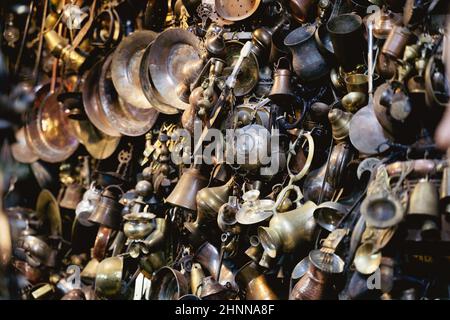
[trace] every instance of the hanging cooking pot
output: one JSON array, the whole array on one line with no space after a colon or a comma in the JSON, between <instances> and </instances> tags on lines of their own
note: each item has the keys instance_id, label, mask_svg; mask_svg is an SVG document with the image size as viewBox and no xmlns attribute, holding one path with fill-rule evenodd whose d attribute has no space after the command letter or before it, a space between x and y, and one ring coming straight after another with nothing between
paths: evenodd
<instances>
[{"instance_id":1,"label":"hanging cooking pot","mask_svg":"<svg viewBox=\"0 0 450 320\"><path fill-rule=\"evenodd\" d=\"M284 43L291 51L293 58L293 68L301 83L308 83L321 80L329 73L329 68L326 62L318 50L317 45L313 36L316 30L315 26L311 25L310 26L300 27L291 32L285 39Z\"/></svg>"},{"instance_id":2,"label":"hanging cooking pot","mask_svg":"<svg viewBox=\"0 0 450 320\"><path fill-rule=\"evenodd\" d=\"M366 51L367 53L366 43L363 32L363 23L361 17L355 14L343 14L330 19L327 23L327 29L330 35L334 50L335 55L338 62L343 68L346 73L352 71L359 65L364 64L364 58Z\"/></svg>"}]
</instances>

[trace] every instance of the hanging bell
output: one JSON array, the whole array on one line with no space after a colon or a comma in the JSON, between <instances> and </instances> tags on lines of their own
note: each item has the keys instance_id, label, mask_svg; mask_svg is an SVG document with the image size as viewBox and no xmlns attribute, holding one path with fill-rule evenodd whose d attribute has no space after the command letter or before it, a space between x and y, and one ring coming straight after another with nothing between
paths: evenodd
<instances>
[{"instance_id":1,"label":"hanging bell","mask_svg":"<svg viewBox=\"0 0 450 320\"><path fill-rule=\"evenodd\" d=\"M335 141L338 142L345 140L349 136L349 132L350 122L352 115L350 112L346 112L336 108L331 110L328 114L328 118L332 128L332 135Z\"/></svg>"},{"instance_id":2,"label":"hanging bell","mask_svg":"<svg viewBox=\"0 0 450 320\"><path fill-rule=\"evenodd\" d=\"M166 202L172 205L181 207L188 210L195 211L197 210L196 196L199 191L207 185L208 181L201 173L199 169L195 168L189 168L182 174L180 179L173 190L170 194L166 200Z\"/></svg>"},{"instance_id":3,"label":"hanging bell","mask_svg":"<svg viewBox=\"0 0 450 320\"><path fill-rule=\"evenodd\" d=\"M439 195L437 189L433 183L427 180L421 180L414 188L409 200L409 205L407 219L408 223L412 228L421 230L422 239L429 240L439 239L440 235L439 222L440 218L439 203Z\"/></svg>"},{"instance_id":4,"label":"hanging bell","mask_svg":"<svg viewBox=\"0 0 450 320\"><path fill-rule=\"evenodd\" d=\"M110 298L117 297L121 292L122 286L123 268L124 266L123 257L119 257L109 257L105 259L98 264L97 270L95 278L95 291L97 295L101 297Z\"/></svg>"},{"instance_id":5,"label":"hanging bell","mask_svg":"<svg viewBox=\"0 0 450 320\"><path fill-rule=\"evenodd\" d=\"M121 212L124 206L118 201L123 193L122 188L112 185L114 186L109 186L103 190L96 208L90 217L89 221L105 226L114 230L119 230L122 219ZM112 191L116 189L116 192Z\"/></svg>"},{"instance_id":6,"label":"hanging bell","mask_svg":"<svg viewBox=\"0 0 450 320\"><path fill-rule=\"evenodd\" d=\"M272 101L276 104L280 106L288 106L295 102L295 95L292 89L291 83L292 73L290 70L290 66L284 67L280 66L281 61L288 60L283 56L278 62L276 72L275 70L274 76L273 85L268 97Z\"/></svg>"}]
</instances>

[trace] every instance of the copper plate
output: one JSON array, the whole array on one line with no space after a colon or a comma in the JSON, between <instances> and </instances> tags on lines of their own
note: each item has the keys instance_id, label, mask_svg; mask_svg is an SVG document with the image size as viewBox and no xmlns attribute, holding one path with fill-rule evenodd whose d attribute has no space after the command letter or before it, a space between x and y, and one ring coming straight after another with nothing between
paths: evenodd
<instances>
[{"instance_id":1,"label":"copper plate","mask_svg":"<svg viewBox=\"0 0 450 320\"><path fill-rule=\"evenodd\" d=\"M154 108L153 106L146 97L143 91L140 81L139 72L142 56L146 47L156 38L157 33L147 30L140 31L136 31L121 41L121 42L114 52L111 63L111 69L110 71L112 80L119 95L123 100L137 108L148 109Z\"/></svg>"},{"instance_id":2,"label":"copper plate","mask_svg":"<svg viewBox=\"0 0 450 320\"><path fill-rule=\"evenodd\" d=\"M184 81L183 66L184 66L200 59L200 40L193 34L187 30L179 29L167 29L157 37L150 48L149 59L149 63L151 78L156 89L167 104L181 110L187 109L190 105L180 100L177 94L177 87Z\"/></svg>"},{"instance_id":3,"label":"copper plate","mask_svg":"<svg viewBox=\"0 0 450 320\"><path fill-rule=\"evenodd\" d=\"M250 53L250 55L245 58L240 71L238 75L235 87L233 93L238 97L246 95L250 93L258 83L259 79L259 66L258 61L254 53ZM234 66L237 62L239 58L241 50L244 44L238 41L233 41L226 42L226 49L227 53L225 58L227 65L223 72L223 76L226 77L232 73Z\"/></svg>"},{"instance_id":4,"label":"copper plate","mask_svg":"<svg viewBox=\"0 0 450 320\"><path fill-rule=\"evenodd\" d=\"M101 72L102 61L95 64L90 70L83 75L82 84L82 90L83 102L86 114L91 122L101 131L106 134L110 136L116 137L120 137L121 133L114 127L110 125L106 118L106 115L101 105L100 99L98 93L98 84Z\"/></svg>"},{"instance_id":5,"label":"copper plate","mask_svg":"<svg viewBox=\"0 0 450 320\"><path fill-rule=\"evenodd\" d=\"M57 99L58 93L49 94L50 85L46 84L38 92L32 109L28 112L26 117L25 134L28 146L30 146L33 152L41 159L46 162L55 163L63 161L70 157L78 147L79 143L70 124L67 116Z\"/></svg>"}]
</instances>

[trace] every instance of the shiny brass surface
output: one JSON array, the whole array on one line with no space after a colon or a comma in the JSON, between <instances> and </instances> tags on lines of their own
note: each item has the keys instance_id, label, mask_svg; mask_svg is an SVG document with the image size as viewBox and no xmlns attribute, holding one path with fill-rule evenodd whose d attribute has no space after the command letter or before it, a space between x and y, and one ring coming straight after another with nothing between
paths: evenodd
<instances>
[{"instance_id":1,"label":"shiny brass surface","mask_svg":"<svg viewBox=\"0 0 450 320\"><path fill-rule=\"evenodd\" d=\"M99 263L96 271L95 282L95 291L98 296L102 297L111 298L117 296L120 292L122 287L123 267L123 257L110 257L105 259Z\"/></svg>"},{"instance_id":2,"label":"shiny brass surface","mask_svg":"<svg viewBox=\"0 0 450 320\"><path fill-rule=\"evenodd\" d=\"M269 227L258 227L258 236L264 249L270 257L275 258L279 254L283 252L287 253L291 252L299 245L304 242L308 242L312 241L312 236L316 226L313 214L314 211L317 206L314 202L308 201L303 205L289 212L278 213L271 218L269 225Z\"/></svg>"},{"instance_id":3,"label":"shiny brass surface","mask_svg":"<svg viewBox=\"0 0 450 320\"><path fill-rule=\"evenodd\" d=\"M203 189L207 184L207 179L201 174L199 169L191 168L184 171L179 181L171 193L166 200L167 203L187 209L187 210L196 211L197 209L196 197L199 190Z\"/></svg>"}]
</instances>

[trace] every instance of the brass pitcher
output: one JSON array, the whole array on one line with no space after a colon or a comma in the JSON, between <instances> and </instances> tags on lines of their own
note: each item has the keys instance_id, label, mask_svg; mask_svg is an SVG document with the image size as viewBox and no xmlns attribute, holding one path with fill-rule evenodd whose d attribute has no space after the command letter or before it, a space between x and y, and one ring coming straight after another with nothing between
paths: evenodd
<instances>
[{"instance_id":1,"label":"brass pitcher","mask_svg":"<svg viewBox=\"0 0 450 320\"><path fill-rule=\"evenodd\" d=\"M237 273L235 277L237 282L241 288L244 288L246 300L278 300L277 296L270 287L267 282L265 275L259 270L258 266L255 262L251 261L240 268Z\"/></svg>"},{"instance_id":2,"label":"brass pitcher","mask_svg":"<svg viewBox=\"0 0 450 320\"><path fill-rule=\"evenodd\" d=\"M269 227L264 227L260 226L258 229L258 236L265 251L270 257L275 258L279 253L284 252L286 253L291 252L302 242L308 242L312 241L313 235L316 225L313 215L313 213L317 205L311 201L307 201L305 204L291 211L275 214L270 221Z\"/></svg>"},{"instance_id":3,"label":"brass pitcher","mask_svg":"<svg viewBox=\"0 0 450 320\"><path fill-rule=\"evenodd\" d=\"M89 219L89 221L105 226L114 230L119 230L122 219L121 212L124 206L118 201L123 193L122 189L117 186L113 185L105 188L101 194L99 202L96 208L93 212ZM116 189L116 192L112 191Z\"/></svg>"},{"instance_id":4,"label":"brass pitcher","mask_svg":"<svg viewBox=\"0 0 450 320\"><path fill-rule=\"evenodd\" d=\"M166 200L166 202L175 206L178 206L188 210L195 211L197 210L196 196L199 191L207 185L208 181L201 173L198 168L189 168L182 174L180 179L173 190L170 194Z\"/></svg>"},{"instance_id":5,"label":"brass pitcher","mask_svg":"<svg viewBox=\"0 0 450 320\"><path fill-rule=\"evenodd\" d=\"M217 215L222 205L223 205L227 202L229 197L232 190L233 184L234 179L233 178L223 186L208 188L204 188L199 191L196 196L197 208L197 217L196 221L192 223L190 222L185 223L185 227L193 234L195 235L206 225L208 221L215 220L217 219Z\"/></svg>"}]
</instances>

